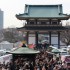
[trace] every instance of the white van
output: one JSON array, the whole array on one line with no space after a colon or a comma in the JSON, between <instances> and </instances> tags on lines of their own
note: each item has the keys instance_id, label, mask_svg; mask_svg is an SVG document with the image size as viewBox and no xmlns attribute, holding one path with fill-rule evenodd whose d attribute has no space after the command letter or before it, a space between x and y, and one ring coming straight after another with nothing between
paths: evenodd
<instances>
[{"instance_id":1,"label":"white van","mask_svg":"<svg viewBox=\"0 0 70 70\"><path fill-rule=\"evenodd\" d=\"M8 61L9 63L12 58L12 54L6 54L8 55L4 55L0 57L0 61L2 65L3 63L4 61L5 63L5 65Z\"/></svg>"}]
</instances>

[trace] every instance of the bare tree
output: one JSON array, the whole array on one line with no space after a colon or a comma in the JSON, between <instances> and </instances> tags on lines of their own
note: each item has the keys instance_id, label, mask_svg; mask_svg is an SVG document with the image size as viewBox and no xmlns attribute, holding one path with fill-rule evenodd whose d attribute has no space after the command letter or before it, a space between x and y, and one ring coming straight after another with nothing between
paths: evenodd
<instances>
[{"instance_id":1,"label":"bare tree","mask_svg":"<svg viewBox=\"0 0 70 70\"><path fill-rule=\"evenodd\" d=\"M60 37L62 38L60 38L62 42L63 42L67 45L70 45L70 30L65 31L61 32L61 36Z\"/></svg>"},{"instance_id":2,"label":"bare tree","mask_svg":"<svg viewBox=\"0 0 70 70\"><path fill-rule=\"evenodd\" d=\"M0 42L3 41L4 37L3 33L3 29L1 30L0 31Z\"/></svg>"},{"instance_id":3,"label":"bare tree","mask_svg":"<svg viewBox=\"0 0 70 70\"><path fill-rule=\"evenodd\" d=\"M16 42L24 40L23 33L23 32L16 31L18 30L15 28L8 28L4 30L3 31L4 39L2 40L6 41L5 40L13 43Z\"/></svg>"}]
</instances>

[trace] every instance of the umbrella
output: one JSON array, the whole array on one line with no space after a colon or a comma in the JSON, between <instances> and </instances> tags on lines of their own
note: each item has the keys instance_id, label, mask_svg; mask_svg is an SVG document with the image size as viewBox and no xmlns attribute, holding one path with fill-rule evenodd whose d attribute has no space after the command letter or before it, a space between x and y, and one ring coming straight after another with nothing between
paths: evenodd
<instances>
[{"instance_id":1,"label":"umbrella","mask_svg":"<svg viewBox=\"0 0 70 70\"><path fill-rule=\"evenodd\" d=\"M63 50L64 49L59 49L61 53L63 53L68 52Z\"/></svg>"},{"instance_id":2,"label":"umbrella","mask_svg":"<svg viewBox=\"0 0 70 70\"><path fill-rule=\"evenodd\" d=\"M54 53L65 53L67 52L62 49L58 49L54 48L52 51Z\"/></svg>"},{"instance_id":3,"label":"umbrella","mask_svg":"<svg viewBox=\"0 0 70 70\"><path fill-rule=\"evenodd\" d=\"M62 52L58 49L54 49L53 48L52 53L60 53Z\"/></svg>"},{"instance_id":4,"label":"umbrella","mask_svg":"<svg viewBox=\"0 0 70 70\"><path fill-rule=\"evenodd\" d=\"M41 43L48 43L48 40L42 40Z\"/></svg>"},{"instance_id":5,"label":"umbrella","mask_svg":"<svg viewBox=\"0 0 70 70\"><path fill-rule=\"evenodd\" d=\"M58 49L58 48L51 45L48 47L51 47L53 49Z\"/></svg>"}]
</instances>

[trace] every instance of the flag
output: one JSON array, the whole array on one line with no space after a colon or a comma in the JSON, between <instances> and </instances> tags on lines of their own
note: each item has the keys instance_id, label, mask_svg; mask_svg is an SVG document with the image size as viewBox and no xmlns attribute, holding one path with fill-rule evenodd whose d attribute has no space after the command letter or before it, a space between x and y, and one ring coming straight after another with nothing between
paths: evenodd
<instances>
[{"instance_id":1,"label":"flag","mask_svg":"<svg viewBox=\"0 0 70 70\"><path fill-rule=\"evenodd\" d=\"M29 44L28 47L32 49L36 46L33 44Z\"/></svg>"}]
</instances>

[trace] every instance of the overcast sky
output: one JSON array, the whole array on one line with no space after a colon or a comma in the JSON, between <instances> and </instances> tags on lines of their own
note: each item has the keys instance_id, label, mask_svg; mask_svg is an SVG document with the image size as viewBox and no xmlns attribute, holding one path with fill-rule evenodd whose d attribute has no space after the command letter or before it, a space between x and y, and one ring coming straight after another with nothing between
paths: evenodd
<instances>
[{"instance_id":1,"label":"overcast sky","mask_svg":"<svg viewBox=\"0 0 70 70\"><path fill-rule=\"evenodd\" d=\"M23 25L23 21L18 20L15 16L16 14L23 13L24 12L24 8L25 4L41 4L45 5L50 4L62 4L63 6L63 11L66 15L66 13L69 14L70 14L70 0L0 0L0 8L3 12L4 10L4 26L5 28L10 27L22 27Z\"/></svg>"}]
</instances>

